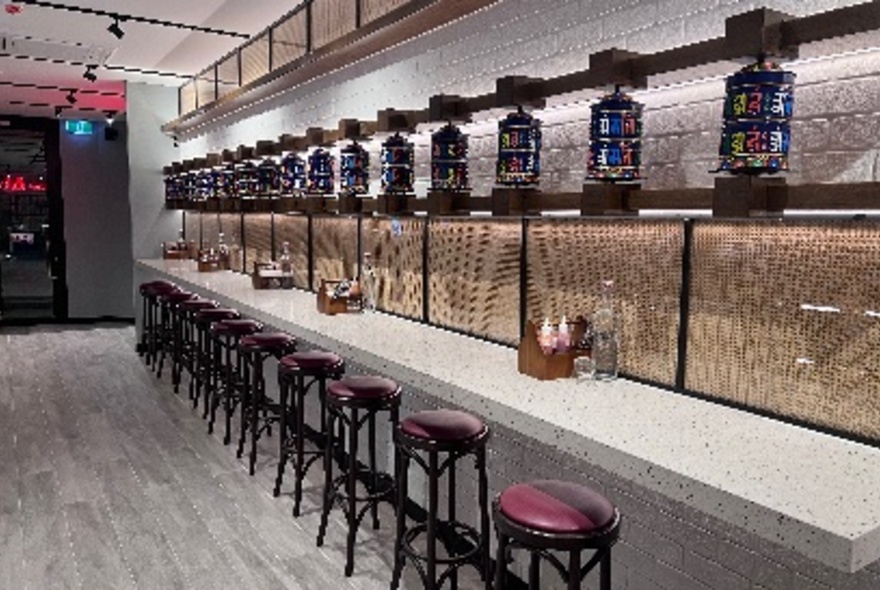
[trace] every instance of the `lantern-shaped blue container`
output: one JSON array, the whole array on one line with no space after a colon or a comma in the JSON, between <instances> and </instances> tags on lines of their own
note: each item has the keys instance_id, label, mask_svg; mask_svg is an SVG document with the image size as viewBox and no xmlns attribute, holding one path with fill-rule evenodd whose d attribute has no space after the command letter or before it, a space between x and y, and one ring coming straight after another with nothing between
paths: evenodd
<instances>
[{"instance_id":1,"label":"lantern-shaped blue container","mask_svg":"<svg viewBox=\"0 0 880 590\"><path fill-rule=\"evenodd\" d=\"M327 151L322 148L318 148L309 155L308 184L308 192L312 194L319 194L324 195L333 193L335 183L333 166L334 164L332 155Z\"/></svg>"},{"instance_id":2,"label":"lantern-shaped blue container","mask_svg":"<svg viewBox=\"0 0 880 590\"><path fill-rule=\"evenodd\" d=\"M234 169L235 175L235 196L242 198L251 198L257 196L258 192L258 173L257 166L252 160L247 160L240 163L236 164Z\"/></svg>"},{"instance_id":3,"label":"lantern-shaped blue container","mask_svg":"<svg viewBox=\"0 0 880 590\"><path fill-rule=\"evenodd\" d=\"M449 123L431 135L431 189L455 192L465 191L469 190L468 156L469 147L467 135L463 134L460 129Z\"/></svg>"},{"instance_id":4,"label":"lantern-shaped blue container","mask_svg":"<svg viewBox=\"0 0 880 590\"><path fill-rule=\"evenodd\" d=\"M272 157L266 157L260 163L257 168L257 195L261 197L277 197L280 193L280 175L278 163Z\"/></svg>"},{"instance_id":5,"label":"lantern-shaped blue container","mask_svg":"<svg viewBox=\"0 0 880 590\"><path fill-rule=\"evenodd\" d=\"M517 112L511 113L503 120L499 122L498 151L496 180L499 185L508 186L534 186L540 183L540 160L541 138L540 121L534 118L519 107Z\"/></svg>"},{"instance_id":6,"label":"lantern-shaped blue container","mask_svg":"<svg viewBox=\"0 0 880 590\"><path fill-rule=\"evenodd\" d=\"M790 126L794 103L794 73L785 71L770 62L760 62L743 69L727 79L724 112L724 127L719 151L720 159L719 170L734 173L754 174L779 172L789 169L788 157L791 137Z\"/></svg>"},{"instance_id":7,"label":"lantern-shaped blue container","mask_svg":"<svg viewBox=\"0 0 880 590\"><path fill-rule=\"evenodd\" d=\"M163 178L165 193L165 197L166 201L173 201L180 198L178 191L178 184L176 176L173 172L173 168L169 166L164 168L164 180Z\"/></svg>"},{"instance_id":8,"label":"lantern-shaped blue container","mask_svg":"<svg viewBox=\"0 0 880 590\"><path fill-rule=\"evenodd\" d=\"M306 189L307 185L306 168L306 164L304 160L295 153L288 153L282 160L280 166L280 190L282 196L296 196Z\"/></svg>"},{"instance_id":9,"label":"lantern-shaped blue container","mask_svg":"<svg viewBox=\"0 0 880 590\"><path fill-rule=\"evenodd\" d=\"M396 133L385 141L382 146L382 188L384 193L408 194L414 192L414 145L403 138L400 134Z\"/></svg>"},{"instance_id":10,"label":"lantern-shaped blue container","mask_svg":"<svg viewBox=\"0 0 880 590\"><path fill-rule=\"evenodd\" d=\"M196 172L196 195L198 199L203 200L213 196L213 182L211 170L207 168L203 168Z\"/></svg>"},{"instance_id":11,"label":"lantern-shaped blue container","mask_svg":"<svg viewBox=\"0 0 880 590\"><path fill-rule=\"evenodd\" d=\"M636 102L628 95L618 89L613 93L605 96L591 107L590 152L587 164L587 179L612 182L638 180L640 176L642 123L642 105Z\"/></svg>"},{"instance_id":12,"label":"lantern-shaped blue container","mask_svg":"<svg viewBox=\"0 0 880 590\"><path fill-rule=\"evenodd\" d=\"M351 143L340 150L340 176L341 192L349 194L366 194L369 190L369 154L356 140Z\"/></svg>"}]
</instances>

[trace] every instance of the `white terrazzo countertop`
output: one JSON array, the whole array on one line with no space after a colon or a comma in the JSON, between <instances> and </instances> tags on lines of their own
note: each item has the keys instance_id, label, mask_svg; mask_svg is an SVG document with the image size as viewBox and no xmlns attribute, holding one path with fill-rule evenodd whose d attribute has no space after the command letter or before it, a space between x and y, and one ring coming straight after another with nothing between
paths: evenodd
<instances>
[{"instance_id":1,"label":"white terrazzo countertop","mask_svg":"<svg viewBox=\"0 0 880 590\"><path fill-rule=\"evenodd\" d=\"M228 272L198 273L191 262L148 260L137 262L139 281L163 276L242 312L395 378L605 469L635 483L840 570L852 573L880 559L880 450L871 447L626 380L585 386L566 380L543 382L518 374L516 350L384 314L325 316L316 311L315 294L298 291L255 291L248 276Z\"/></svg>"}]
</instances>

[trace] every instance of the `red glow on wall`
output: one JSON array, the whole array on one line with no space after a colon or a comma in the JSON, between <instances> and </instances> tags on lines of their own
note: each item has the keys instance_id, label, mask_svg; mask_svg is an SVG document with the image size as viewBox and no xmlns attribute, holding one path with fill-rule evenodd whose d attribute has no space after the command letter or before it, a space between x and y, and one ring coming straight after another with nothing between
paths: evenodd
<instances>
[{"instance_id":1,"label":"red glow on wall","mask_svg":"<svg viewBox=\"0 0 880 590\"><path fill-rule=\"evenodd\" d=\"M21 176L16 176L8 175L0 181L0 192L16 193L33 192L46 192L46 185L43 180L28 180Z\"/></svg>"},{"instance_id":2,"label":"red glow on wall","mask_svg":"<svg viewBox=\"0 0 880 590\"><path fill-rule=\"evenodd\" d=\"M5 9L6 13L14 15L18 14L22 12L22 6L15 4L5 4Z\"/></svg>"}]
</instances>

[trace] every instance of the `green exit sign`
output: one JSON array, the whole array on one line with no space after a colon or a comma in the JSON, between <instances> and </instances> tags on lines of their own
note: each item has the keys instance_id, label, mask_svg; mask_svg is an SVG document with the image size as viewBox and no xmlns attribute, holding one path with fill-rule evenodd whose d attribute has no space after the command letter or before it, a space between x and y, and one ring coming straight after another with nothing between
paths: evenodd
<instances>
[{"instance_id":1,"label":"green exit sign","mask_svg":"<svg viewBox=\"0 0 880 590\"><path fill-rule=\"evenodd\" d=\"M65 121L65 128L66 132L72 135L92 135L94 131L94 127L92 122L83 120L76 121L72 120Z\"/></svg>"}]
</instances>

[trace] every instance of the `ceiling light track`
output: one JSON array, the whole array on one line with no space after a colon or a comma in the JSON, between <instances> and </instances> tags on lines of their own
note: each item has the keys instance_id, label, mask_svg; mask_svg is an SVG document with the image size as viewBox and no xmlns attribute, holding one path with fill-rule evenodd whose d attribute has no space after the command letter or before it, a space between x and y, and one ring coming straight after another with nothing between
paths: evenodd
<instances>
[{"instance_id":1,"label":"ceiling light track","mask_svg":"<svg viewBox=\"0 0 880 590\"><path fill-rule=\"evenodd\" d=\"M56 91L66 92L70 95L78 93L82 95L93 95L109 97L117 97L124 98L125 94L121 92L111 91L101 91L86 89L82 90L69 87L62 87L51 85L38 84L0 80L0 87L4 87L28 89Z\"/></svg>"},{"instance_id":2,"label":"ceiling light track","mask_svg":"<svg viewBox=\"0 0 880 590\"><path fill-rule=\"evenodd\" d=\"M0 58L9 58L61 65L80 66L90 68L89 72L95 75L93 70L100 69L111 71L169 78L174 78L186 80L192 80L196 76L187 74L181 74L156 70L148 70L134 67L110 65L106 65L99 66L82 62L34 56L4 53L0 52ZM83 78L89 79L84 73Z\"/></svg>"},{"instance_id":3,"label":"ceiling light track","mask_svg":"<svg viewBox=\"0 0 880 590\"><path fill-rule=\"evenodd\" d=\"M39 0L15 0L16 3L52 9L113 18L115 22L107 29L119 39L124 33L118 24L126 21L179 29L244 39L249 39L250 35L244 33L169 21L147 17L126 14L115 12Z\"/></svg>"}]
</instances>

